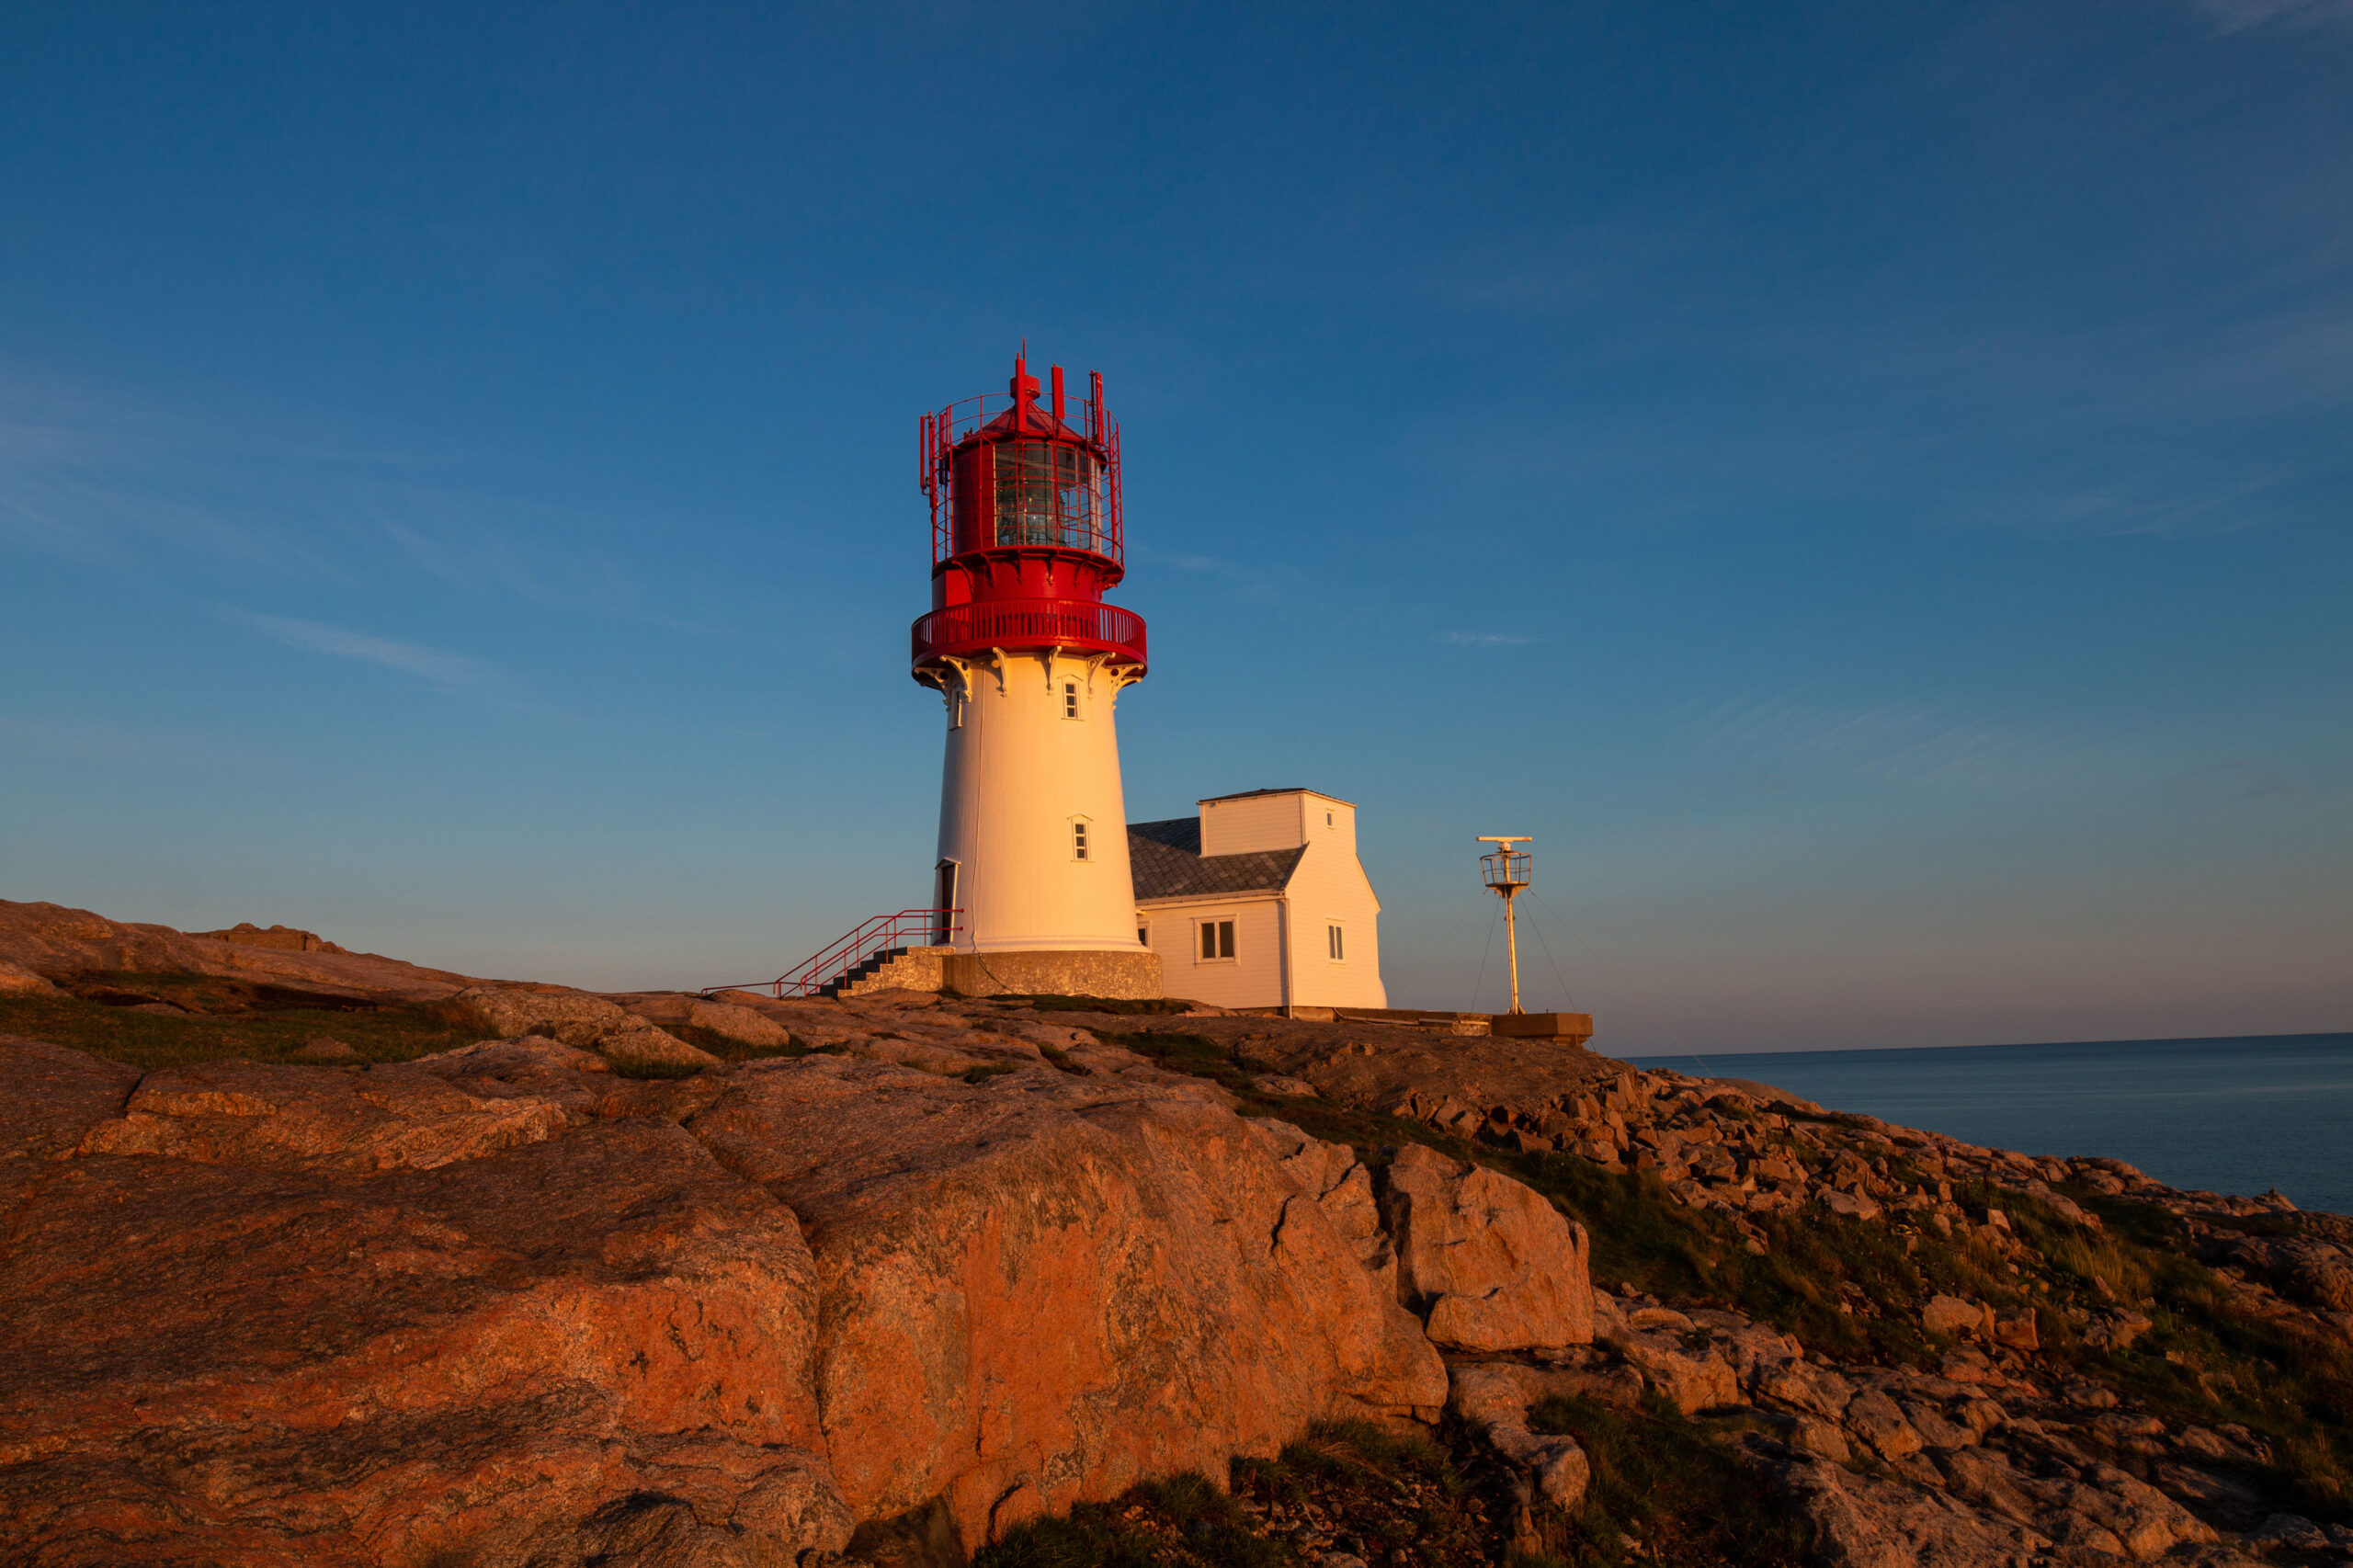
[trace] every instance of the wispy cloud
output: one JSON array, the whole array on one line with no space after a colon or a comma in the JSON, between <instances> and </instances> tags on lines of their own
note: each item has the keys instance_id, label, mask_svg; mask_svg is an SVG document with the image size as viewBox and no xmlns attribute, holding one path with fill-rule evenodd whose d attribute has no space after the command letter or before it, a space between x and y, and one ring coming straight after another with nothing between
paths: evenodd
<instances>
[{"instance_id":1,"label":"wispy cloud","mask_svg":"<svg viewBox=\"0 0 2353 1568\"><path fill-rule=\"evenodd\" d=\"M2073 782L2120 761L2107 740L1996 716L1957 712L1932 703L1900 701L1855 706L1822 704L1800 691L1723 702L1697 715L1692 724L1704 749L1781 774L1857 778L1885 783L1980 789L2043 788Z\"/></svg>"},{"instance_id":2,"label":"wispy cloud","mask_svg":"<svg viewBox=\"0 0 2353 1568\"><path fill-rule=\"evenodd\" d=\"M2167 778L2163 783L2168 793L2201 802L2252 799L2296 792L2295 781L2275 768L2252 759L2227 763Z\"/></svg>"},{"instance_id":3,"label":"wispy cloud","mask_svg":"<svg viewBox=\"0 0 2353 1568\"><path fill-rule=\"evenodd\" d=\"M314 621L267 615L224 608L219 612L225 619L291 647L392 669L448 687L479 685L488 674L486 667L470 658L438 650Z\"/></svg>"},{"instance_id":4,"label":"wispy cloud","mask_svg":"<svg viewBox=\"0 0 2353 1568\"><path fill-rule=\"evenodd\" d=\"M2231 33L2275 22L2295 27L2311 27L2335 22L2353 22L2353 0L2199 0L2199 8L2213 19L2219 32Z\"/></svg>"},{"instance_id":5,"label":"wispy cloud","mask_svg":"<svg viewBox=\"0 0 2353 1568\"><path fill-rule=\"evenodd\" d=\"M1447 645L1484 648L1533 645L1537 639L1522 635L1450 631L1440 635L1436 641Z\"/></svg>"}]
</instances>

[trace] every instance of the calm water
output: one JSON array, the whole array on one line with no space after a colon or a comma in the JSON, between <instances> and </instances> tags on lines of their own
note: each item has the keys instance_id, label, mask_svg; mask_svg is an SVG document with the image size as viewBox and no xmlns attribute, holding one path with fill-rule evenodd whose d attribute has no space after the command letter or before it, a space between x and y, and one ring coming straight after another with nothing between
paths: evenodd
<instances>
[{"instance_id":1,"label":"calm water","mask_svg":"<svg viewBox=\"0 0 2353 1568\"><path fill-rule=\"evenodd\" d=\"M2275 1186L2301 1207L2353 1214L2353 1033L2206 1040L1633 1058L1642 1065L1762 1080L1832 1109L1870 1114L1895 1123L1942 1131L1975 1143L2046 1155L2110 1154L2177 1187L2254 1195Z\"/></svg>"}]
</instances>

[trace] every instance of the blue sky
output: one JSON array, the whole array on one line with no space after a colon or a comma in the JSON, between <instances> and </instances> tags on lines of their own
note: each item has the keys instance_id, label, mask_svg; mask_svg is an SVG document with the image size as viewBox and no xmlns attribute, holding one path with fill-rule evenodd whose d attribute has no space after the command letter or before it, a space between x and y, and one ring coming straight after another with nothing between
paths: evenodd
<instances>
[{"instance_id":1,"label":"blue sky","mask_svg":"<svg viewBox=\"0 0 2353 1568\"><path fill-rule=\"evenodd\" d=\"M1120 712L1131 815L1177 815L1200 795L1301 783L1358 801L1393 997L1420 1006L1499 1005L1500 942L1474 877L1477 834L1534 834L1528 1000L1596 1012L1605 1049L1712 1051L2346 1029L2353 1008L2353 6L2341 0L2150 0L2075 6L505 7L8 6L0 36L0 892L197 928L248 918L469 971L621 987L771 974L865 915L924 900L938 786L938 705L904 674L905 623L926 606L926 531L912 460L918 411L1003 382L1014 347L1105 377L1127 451L1131 605L1150 620L1155 668Z\"/></svg>"}]
</instances>

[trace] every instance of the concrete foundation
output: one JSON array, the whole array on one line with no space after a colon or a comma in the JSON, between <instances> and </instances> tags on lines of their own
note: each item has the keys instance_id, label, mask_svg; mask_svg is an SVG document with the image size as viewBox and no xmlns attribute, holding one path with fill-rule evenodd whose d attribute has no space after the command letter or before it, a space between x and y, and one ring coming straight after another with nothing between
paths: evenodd
<instances>
[{"instance_id":1,"label":"concrete foundation","mask_svg":"<svg viewBox=\"0 0 2353 1568\"><path fill-rule=\"evenodd\" d=\"M1009 994L1053 994L1091 996L1128 1000L1156 1000L1165 995L1160 954L1147 950L1066 950L946 952L942 964L942 987L970 996Z\"/></svg>"},{"instance_id":2,"label":"concrete foundation","mask_svg":"<svg viewBox=\"0 0 2353 1568\"><path fill-rule=\"evenodd\" d=\"M1493 1015L1492 1032L1495 1037L1551 1040L1580 1047L1592 1038L1594 1030L1590 1014L1555 1013L1502 1014Z\"/></svg>"}]
</instances>

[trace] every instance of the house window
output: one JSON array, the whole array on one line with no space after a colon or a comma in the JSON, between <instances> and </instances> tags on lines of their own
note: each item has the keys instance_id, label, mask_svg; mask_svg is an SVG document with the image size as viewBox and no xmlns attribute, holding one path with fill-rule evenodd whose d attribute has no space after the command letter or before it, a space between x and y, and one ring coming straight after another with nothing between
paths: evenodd
<instances>
[{"instance_id":1,"label":"house window","mask_svg":"<svg viewBox=\"0 0 2353 1568\"><path fill-rule=\"evenodd\" d=\"M1344 928L1341 925L1327 925L1327 941L1328 958L1335 962L1345 961Z\"/></svg>"},{"instance_id":2,"label":"house window","mask_svg":"<svg viewBox=\"0 0 2353 1568\"><path fill-rule=\"evenodd\" d=\"M1235 958L1235 942L1234 921L1229 920L1199 922L1200 958L1208 962Z\"/></svg>"},{"instance_id":3,"label":"house window","mask_svg":"<svg viewBox=\"0 0 2353 1568\"><path fill-rule=\"evenodd\" d=\"M1139 944L1146 947L1150 947L1150 927L1148 923L1139 916L1137 930Z\"/></svg>"},{"instance_id":4,"label":"house window","mask_svg":"<svg viewBox=\"0 0 2353 1568\"><path fill-rule=\"evenodd\" d=\"M1089 860L1088 824L1083 820L1073 822L1074 840L1074 858L1082 861Z\"/></svg>"},{"instance_id":5,"label":"house window","mask_svg":"<svg viewBox=\"0 0 2353 1568\"><path fill-rule=\"evenodd\" d=\"M1333 812L1328 812L1325 813L1327 828L1335 825Z\"/></svg>"},{"instance_id":6,"label":"house window","mask_svg":"<svg viewBox=\"0 0 2353 1568\"><path fill-rule=\"evenodd\" d=\"M1073 720L1079 719L1079 699L1077 684L1074 681L1064 683L1063 690L1063 718Z\"/></svg>"}]
</instances>

